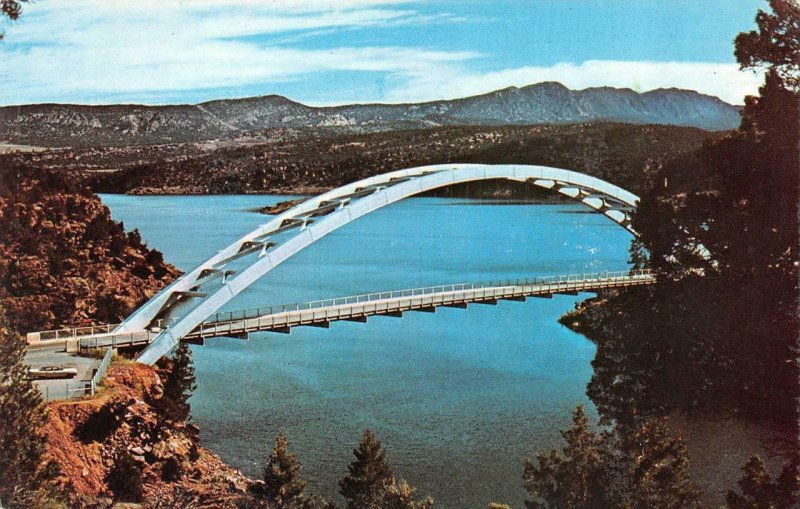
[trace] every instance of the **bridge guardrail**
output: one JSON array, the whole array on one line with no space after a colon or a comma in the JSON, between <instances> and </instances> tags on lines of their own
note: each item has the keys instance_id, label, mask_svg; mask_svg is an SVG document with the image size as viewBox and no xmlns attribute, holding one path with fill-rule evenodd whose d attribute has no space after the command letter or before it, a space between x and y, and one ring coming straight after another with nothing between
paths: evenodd
<instances>
[{"instance_id":1,"label":"bridge guardrail","mask_svg":"<svg viewBox=\"0 0 800 509\"><path fill-rule=\"evenodd\" d=\"M217 325L240 320L246 320L270 315L373 302L378 301L422 296L452 292L466 292L484 289L494 289L506 287L547 286L555 293L583 288L586 282L599 283L590 285L586 288L604 288L603 284L623 280L651 279L655 274L649 269L549 276L477 283L465 283L371 293L345 297L319 300L298 304L264 307L239 311L216 313L213 318L202 323L196 330L202 336L204 331ZM73 328L44 332L73 334L88 329L95 330L95 335L79 336L59 336L60 340L70 339L75 341L80 350L90 349L126 347L149 344L160 332L160 330L145 330L133 332L113 333L117 325L112 324L86 328Z\"/></svg>"},{"instance_id":2,"label":"bridge guardrail","mask_svg":"<svg viewBox=\"0 0 800 509\"><path fill-rule=\"evenodd\" d=\"M106 352L99 367L98 368L91 381L91 395L94 395L96 392L98 384L103 380L110 365L112 359L113 353L113 348L109 347Z\"/></svg>"},{"instance_id":3,"label":"bridge guardrail","mask_svg":"<svg viewBox=\"0 0 800 509\"><path fill-rule=\"evenodd\" d=\"M355 302L350 299L337 299L339 305L298 309L229 321L203 323L185 337L200 338L231 335L236 337L254 332L269 330L287 331L296 326L311 325L355 318L362 322L366 316L395 313L423 309L429 310L441 306L462 306L468 303L490 302L495 303L499 300L518 300L527 296L550 295L557 293L576 293L582 291L595 291L606 288L651 284L655 278L650 272L638 272L633 275L629 274L597 278L570 278L539 283L489 286L459 289L462 285L444 285L446 291L430 293L394 292L395 297L378 300Z\"/></svg>"},{"instance_id":4,"label":"bridge guardrail","mask_svg":"<svg viewBox=\"0 0 800 509\"><path fill-rule=\"evenodd\" d=\"M131 346L147 344L158 335L157 331L144 330L143 331L120 333L115 334L113 333L87 337L78 338L80 350L105 347L116 348L119 346Z\"/></svg>"},{"instance_id":5,"label":"bridge guardrail","mask_svg":"<svg viewBox=\"0 0 800 509\"><path fill-rule=\"evenodd\" d=\"M105 324L92 326L65 328L43 331L28 333L27 338L28 343L52 340L60 340L73 339L80 336L86 336L98 334L105 334L113 332L120 324Z\"/></svg>"},{"instance_id":6,"label":"bridge guardrail","mask_svg":"<svg viewBox=\"0 0 800 509\"><path fill-rule=\"evenodd\" d=\"M40 391L45 402L60 401L78 398L82 397L90 393L91 389L91 385L90 381L84 380L76 382L67 382L63 384L55 385L45 385L40 387Z\"/></svg>"},{"instance_id":7,"label":"bridge guardrail","mask_svg":"<svg viewBox=\"0 0 800 509\"><path fill-rule=\"evenodd\" d=\"M204 324L222 323L237 320L243 320L266 315L319 308L389 299L455 291L460 291L503 286L526 286L542 284L554 284L563 283L567 284L590 279L600 280L605 279L639 277L650 277L654 273L649 269L549 276L477 283L465 283L382 292L370 293L338 298L325 299L295 304L254 308L236 311L216 313L213 319L205 320Z\"/></svg>"}]
</instances>

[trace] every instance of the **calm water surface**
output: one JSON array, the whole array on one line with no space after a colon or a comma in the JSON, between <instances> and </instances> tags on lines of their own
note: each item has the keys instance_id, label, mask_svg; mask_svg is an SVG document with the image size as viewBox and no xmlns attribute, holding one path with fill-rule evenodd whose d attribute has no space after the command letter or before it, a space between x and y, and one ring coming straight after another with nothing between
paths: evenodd
<instances>
[{"instance_id":1,"label":"calm water surface","mask_svg":"<svg viewBox=\"0 0 800 509\"><path fill-rule=\"evenodd\" d=\"M590 294L475 306L466 309L438 309L435 314L407 313L403 318L375 317L366 324L344 322L331 324L330 329L295 328L289 336L270 333L254 334L249 341L216 339L194 349L198 388L191 400L194 420L201 427L204 444L243 472L258 477L277 430L283 430L301 461L312 492L333 497L363 429L371 428L385 446L398 475L409 480L423 494L433 495L439 508L484 507L492 500L522 507L522 460L561 443L558 430L567 427L575 405L586 404L593 417L595 410L585 394L595 350L591 342L559 325L556 319ZM607 219L578 205L491 204L474 200L417 197L382 209L327 236L268 274L230 304L229 310L289 303L375 291L554 274L626 269L630 235ZM248 210L287 199L279 196L185 196L145 197L102 195L114 218L140 231L145 242L163 252L166 260L187 271L269 218Z\"/></svg>"}]
</instances>

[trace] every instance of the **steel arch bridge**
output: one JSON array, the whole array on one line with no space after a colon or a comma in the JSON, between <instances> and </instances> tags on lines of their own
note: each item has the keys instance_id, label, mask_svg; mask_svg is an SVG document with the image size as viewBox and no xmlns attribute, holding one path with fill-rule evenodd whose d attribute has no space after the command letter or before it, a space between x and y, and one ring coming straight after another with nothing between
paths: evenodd
<instances>
[{"instance_id":1,"label":"steel arch bridge","mask_svg":"<svg viewBox=\"0 0 800 509\"><path fill-rule=\"evenodd\" d=\"M366 214L406 198L437 189L461 183L497 179L532 183L537 186L553 190L579 201L601 213L636 235L630 224L631 215L639 200L636 195L603 180L570 170L541 166L519 165L445 164L405 169L371 177L346 185L310 199L284 212L228 246L162 290L127 318L114 332L119 333L137 332L149 328L161 317L180 306L191 308L157 336L144 350L138 358L140 362L152 364L172 350L184 336L188 335L205 320L257 280L283 262L326 235ZM229 269L233 263L244 266L239 272Z\"/></svg>"}]
</instances>

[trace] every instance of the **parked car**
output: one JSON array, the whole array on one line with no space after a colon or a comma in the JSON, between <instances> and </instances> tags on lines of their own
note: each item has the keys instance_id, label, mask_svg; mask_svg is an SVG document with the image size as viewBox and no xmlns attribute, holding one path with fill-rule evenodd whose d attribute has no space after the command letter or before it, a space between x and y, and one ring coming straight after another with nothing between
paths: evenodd
<instances>
[{"instance_id":1,"label":"parked car","mask_svg":"<svg viewBox=\"0 0 800 509\"><path fill-rule=\"evenodd\" d=\"M74 368L59 366L45 366L38 368L30 368L28 371L30 377L34 379L49 379L74 378L77 374L77 370Z\"/></svg>"}]
</instances>

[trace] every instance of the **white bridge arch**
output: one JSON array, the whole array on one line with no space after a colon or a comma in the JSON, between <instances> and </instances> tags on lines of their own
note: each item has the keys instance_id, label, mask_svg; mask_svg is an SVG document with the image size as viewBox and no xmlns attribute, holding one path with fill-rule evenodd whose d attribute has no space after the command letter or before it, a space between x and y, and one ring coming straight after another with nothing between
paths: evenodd
<instances>
[{"instance_id":1,"label":"white bridge arch","mask_svg":"<svg viewBox=\"0 0 800 509\"><path fill-rule=\"evenodd\" d=\"M636 235L630 225L631 214L639 201L637 196L608 182L574 171L543 166L519 165L445 164L406 169L379 175L348 184L308 200L286 211L230 245L158 293L123 322L114 332L137 332L147 328L179 301L197 301L196 305L157 336L144 350L138 360L151 365L172 350L181 339L238 294L278 265L322 237L362 216L405 198L459 183L495 179L529 182L544 188L552 189L579 201L604 214ZM232 262L240 259L247 265L238 274L225 268ZM213 283L216 287L207 294L199 290Z\"/></svg>"}]
</instances>

